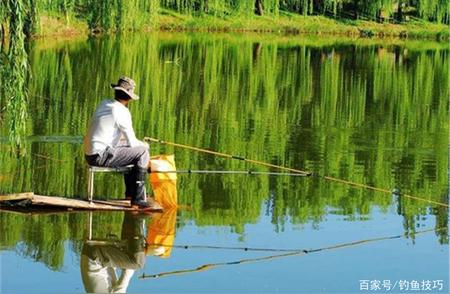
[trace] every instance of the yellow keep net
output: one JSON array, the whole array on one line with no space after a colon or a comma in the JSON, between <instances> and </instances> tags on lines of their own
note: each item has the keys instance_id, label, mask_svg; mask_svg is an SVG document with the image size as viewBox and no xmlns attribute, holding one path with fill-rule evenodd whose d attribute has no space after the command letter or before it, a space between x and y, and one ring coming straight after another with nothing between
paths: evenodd
<instances>
[{"instance_id":1,"label":"yellow keep net","mask_svg":"<svg viewBox=\"0 0 450 294\"><path fill-rule=\"evenodd\" d=\"M150 178L150 182L157 182L163 180L175 180L177 179L175 162L174 155L158 155L150 157L150 165L151 169Z\"/></svg>"},{"instance_id":2,"label":"yellow keep net","mask_svg":"<svg viewBox=\"0 0 450 294\"><path fill-rule=\"evenodd\" d=\"M174 155L159 155L150 157L150 164L151 172L149 176L149 180L153 190L153 195L155 199L163 208L164 212L160 214L155 214L147 229L147 245L146 254L165 258L169 257L172 250L173 243L175 239L175 226L177 218L177 174L169 172L176 171Z\"/></svg>"},{"instance_id":3,"label":"yellow keep net","mask_svg":"<svg viewBox=\"0 0 450 294\"><path fill-rule=\"evenodd\" d=\"M150 255L157 256L162 258L166 258L170 257L171 252L175 237L176 219L176 208L172 208L160 214L155 214L152 219L151 223L148 225L146 242L147 244L146 251L146 255Z\"/></svg>"},{"instance_id":4,"label":"yellow keep net","mask_svg":"<svg viewBox=\"0 0 450 294\"><path fill-rule=\"evenodd\" d=\"M148 226L146 254L166 258L170 256L175 237L175 233L177 209L177 192L176 181L177 177L176 173L169 173L176 170L174 155L159 155L151 157L150 162L151 172L149 176L149 180L152 187L155 200L162 205L164 212L160 214L154 214L151 222Z\"/></svg>"},{"instance_id":5,"label":"yellow keep net","mask_svg":"<svg viewBox=\"0 0 450 294\"><path fill-rule=\"evenodd\" d=\"M164 209L168 209L177 206L177 195L176 184L177 174L172 172L176 171L175 161L173 155L160 155L151 157L150 162L151 168L151 172L149 176L149 180L152 187L155 200L160 204L161 204Z\"/></svg>"}]
</instances>

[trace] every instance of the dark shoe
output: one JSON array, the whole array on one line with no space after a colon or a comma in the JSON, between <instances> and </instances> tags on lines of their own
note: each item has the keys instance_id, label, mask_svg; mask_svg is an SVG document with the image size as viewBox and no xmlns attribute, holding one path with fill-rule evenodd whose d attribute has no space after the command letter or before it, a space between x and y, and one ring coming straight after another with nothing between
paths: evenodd
<instances>
[{"instance_id":1,"label":"dark shoe","mask_svg":"<svg viewBox=\"0 0 450 294\"><path fill-rule=\"evenodd\" d=\"M147 201L139 200L141 201L133 201L131 204L131 205L133 208L144 209L148 209L152 207Z\"/></svg>"}]
</instances>

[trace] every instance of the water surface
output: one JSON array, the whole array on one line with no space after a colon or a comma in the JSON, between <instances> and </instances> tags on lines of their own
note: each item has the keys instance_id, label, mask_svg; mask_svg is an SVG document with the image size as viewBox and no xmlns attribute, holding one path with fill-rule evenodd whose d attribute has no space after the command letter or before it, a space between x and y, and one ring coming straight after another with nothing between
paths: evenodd
<instances>
[{"instance_id":1,"label":"water surface","mask_svg":"<svg viewBox=\"0 0 450 294\"><path fill-rule=\"evenodd\" d=\"M33 43L30 50L32 77L29 84L28 154L20 159L10 154L4 140L8 130L2 124L0 193L33 191L37 194L79 197L86 195L87 175L80 141L97 103L113 94L108 85L125 73L136 80L141 99L130 106L138 137L149 136L201 147L388 189L394 189L437 202L448 203L448 142L449 46L441 43L332 39L244 35L161 34L53 42L43 40ZM166 258L147 255L144 267L133 274L127 289L129 293L231 292L236 293L287 292L320 293L361 293L362 281L385 281L379 292L404 292L397 282L433 283L431 292L448 293L449 274L448 231L448 207L353 187L317 178L252 176L240 175L180 175L176 186L181 207L174 216L175 245L203 245L224 247L313 250L309 253L245 263L210 267L206 270L143 280L141 276L194 268L207 264L224 263L281 254L285 252L175 247ZM1 212L2 291L6 293L84 293L85 289L80 272L80 257L90 229L95 240L121 235L126 216L122 213L93 213L91 230L87 213L23 215ZM151 154L174 153L178 169L268 170L254 165L154 144ZM101 175L95 181L95 195L120 199L124 191L122 180L115 175ZM313 251L320 248L374 238L382 239L336 249ZM142 219L145 237L157 218L149 216ZM387 291L388 281L397 287ZM0 98L0 108L7 102Z\"/></svg>"}]
</instances>

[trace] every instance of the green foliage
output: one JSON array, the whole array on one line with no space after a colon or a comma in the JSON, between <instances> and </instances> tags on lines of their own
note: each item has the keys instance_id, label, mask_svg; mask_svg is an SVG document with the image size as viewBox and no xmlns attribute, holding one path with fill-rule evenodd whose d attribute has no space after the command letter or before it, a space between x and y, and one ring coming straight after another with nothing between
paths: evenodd
<instances>
[{"instance_id":1,"label":"green foliage","mask_svg":"<svg viewBox=\"0 0 450 294\"><path fill-rule=\"evenodd\" d=\"M67 247L67 240L72 240L72 248L75 252L80 253L82 241L87 237L88 223L88 215L84 213L36 215L31 216L2 213L0 216L0 228L3 233L0 237L0 245L3 250L8 249L14 249L20 254L36 261L41 262L53 270L62 270L64 263L64 254ZM120 213L93 213L93 233L95 238L106 239L107 236L113 234L120 236L123 215Z\"/></svg>"},{"instance_id":2,"label":"green foliage","mask_svg":"<svg viewBox=\"0 0 450 294\"><path fill-rule=\"evenodd\" d=\"M0 73L2 80L2 86L0 90L0 94L5 98L4 103L5 107L4 111L5 115L4 118L8 125L8 137L10 142L16 149L20 150L22 146L22 139L26 133L27 107L27 88L26 86L28 74L28 64L27 53L25 47L26 30L25 25L26 7L22 1L2 1L1 8L7 9L9 16L9 50L5 55L6 65Z\"/></svg>"},{"instance_id":3,"label":"green foliage","mask_svg":"<svg viewBox=\"0 0 450 294\"><path fill-rule=\"evenodd\" d=\"M419 0L421 1L417 1L417 9L419 13L419 14L422 18L436 21L441 22L443 21L446 16L448 19L449 7L449 2L445 0Z\"/></svg>"},{"instance_id":4,"label":"green foliage","mask_svg":"<svg viewBox=\"0 0 450 294\"><path fill-rule=\"evenodd\" d=\"M23 0L25 4L24 3L25 8L24 17L24 25L23 30L26 36L29 37L36 33L39 22L37 8L36 0Z\"/></svg>"},{"instance_id":5,"label":"green foliage","mask_svg":"<svg viewBox=\"0 0 450 294\"><path fill-rule=\"evenodd\" d=\"M100 101L113 93L107 84L125 73L136 79L141 99L130 106L138 137L151 136L302 169L379 187L392 188L440 202L448 202L448 135L449 46L438 43L382 44L371 41L348 42L338 39L278 39L236 35L163 35L95 38L85 42L57 45L54 49L46 40L34 45L29 55L33 79L29 81L30 137L26 142L29 154L19 159L7 152L6 145L0 145L0 193L32 191L44 195L85 197L87 184L86 169L81 144L90 116ZM263 212L269 215L276 230L283 230L285 223L319 225L329 213L341 215L350 221L370 218L373 209L386 211L395 204L404 221L405 230L412 237L424 218L435 217L438 227L448 224L448 211L424 202L401 198L392 200L391 196L316 179L197 175L179 175L179 201L191 209L181 211L184 220L191 220L199 226L227 226L236 233L245 234L245 224L256 223ZM2 245L9 248L23 240L22 253L42 261L56 269L60 267L64 240L82 240L86 219L70 215L29 219L2 214ZM240 170L248 169L265 170L255 166L154 144L151 154L175 153L178 168ZM95 195L111 198L123 197L123 181L116 174L96 177ZM93 223L106 225L100 236L119 230L121 218L106 215ZM437 240L448 243L448 232L440 231ZM42 231L49 226L56 228L54 232ZM1 128L1 136L7 136L7 130Z\"/></svg>"},{"instance_id":6,"label":"green foliage","mask_svg":"<svg viewBox=\"0 0 450 294\"><path fill-rule=\"evenodd\" d=\"M280 5L283 10L301 14L306 15L311 14L313 10L313 5L312 7L313 1L311 0L284 0L286 1L281 1Z\"/></svg>"},{"instance_id":7,"label":"green foliage","mask_svg":"<svg viewBox=\"0 0 450 294\"><path fill-rule=\"evenodd\" d=\"M53 13L63 13L68 24L72 15L87 21L90 30L95 33L112 31L133 30L154 27L159 23L158 16L168 11L172 11L183 15L199 17L213 16L223 20L232 17L258 18L255 14L255 0L249 0L125 0L55 0L51 1L37 0L22 0L10 2L23 4L25 12L25 31L29 34L35 32L39 19L38 15L45 15ZM412 18L441 23L450 24L450 5L448 0L261 0L263 12L263 18L267 16L276 19L280 12L304 15L322 15L347 20L361 19L382 22L400 22L405 21L405 14ZM2 1L3 8L0 14L0 22L5 25L9 20L9 1Z\"/></svg>"},{"instance_id":8,"label":"green foliage","mask_svg":"<svg viewBox=\"0 0 450 294\"><path fill-rule=\"evenodd\" d=\"M90 12L88 20L89 28L92 30L108 31L112 30L119 31L123 29L134 30L141 28L145 25L151 25L159 8L159 3L156 1L131 0L131 1L118 0L112 1L88 1L87 5Z\"/></svg>"}]
</instances>

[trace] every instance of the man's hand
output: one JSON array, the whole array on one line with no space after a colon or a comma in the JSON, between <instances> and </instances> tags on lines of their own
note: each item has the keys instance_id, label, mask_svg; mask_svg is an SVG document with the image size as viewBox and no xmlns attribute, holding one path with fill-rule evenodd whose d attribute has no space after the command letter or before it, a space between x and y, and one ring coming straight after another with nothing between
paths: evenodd
<instances>
[{"instance_id":1,"label":"man's hand","mask_svg":"<svg viewBox=\"0 0 450 294\"><path fill-rule=\"evenodd\" d=\"M148 149L150 148L148 143L143 141L141 141L142 146L145 146L147 150Z\"/></svg>"}]
</instances>

